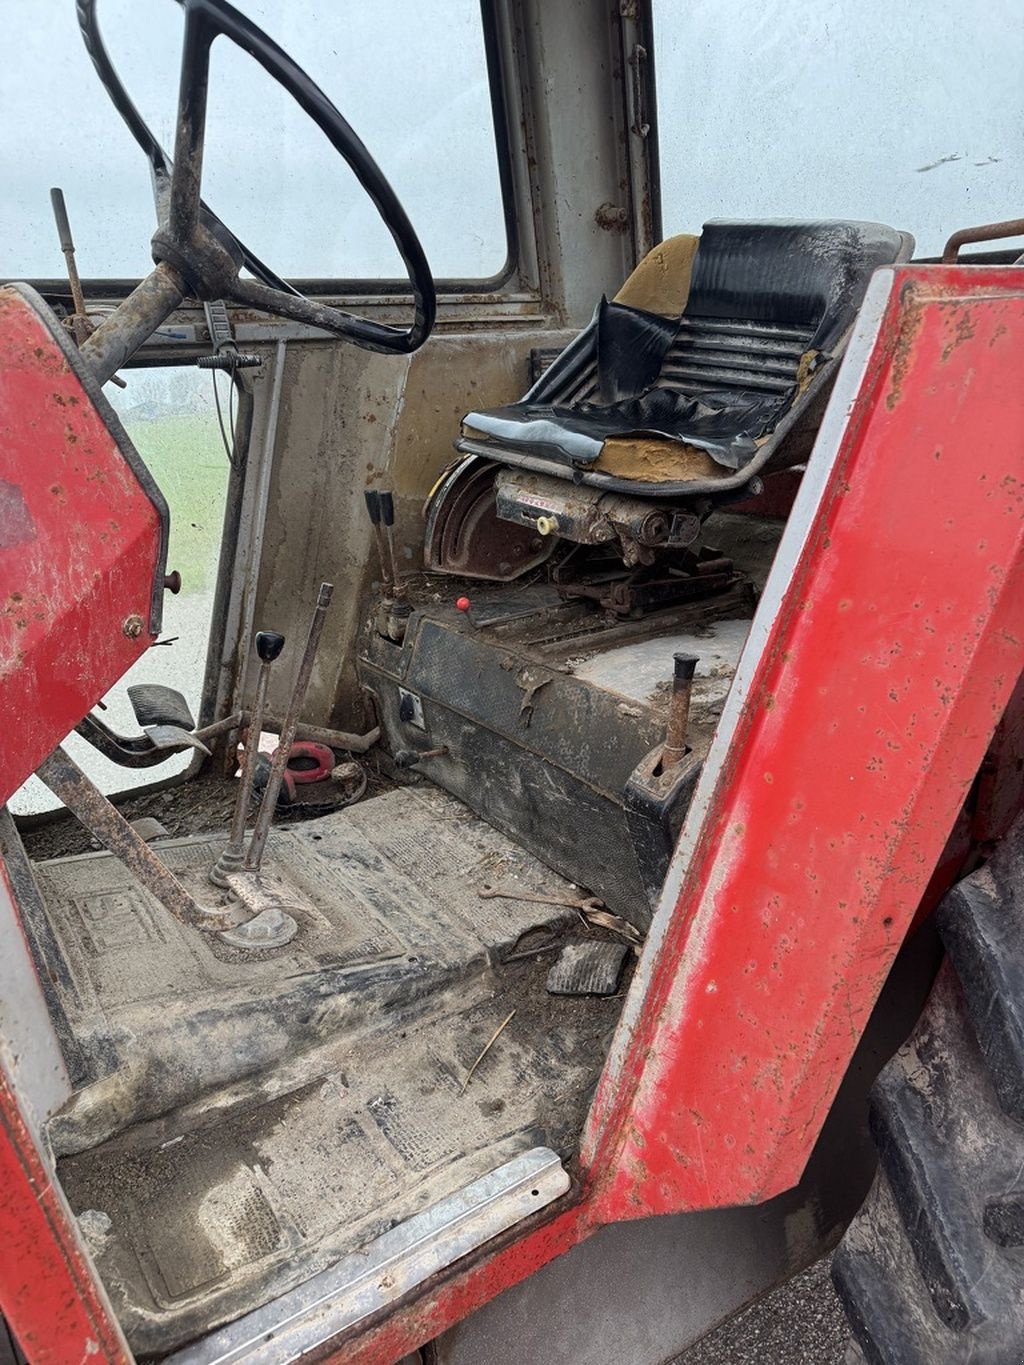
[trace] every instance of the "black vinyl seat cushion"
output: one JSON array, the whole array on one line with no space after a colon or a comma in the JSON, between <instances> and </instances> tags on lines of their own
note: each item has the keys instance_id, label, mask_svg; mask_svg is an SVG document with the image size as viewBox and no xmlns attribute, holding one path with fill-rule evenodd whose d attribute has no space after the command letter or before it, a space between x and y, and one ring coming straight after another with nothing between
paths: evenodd
<instances>
[{"instance_id":1,"label":"black vinyl seat cushion","mask_svg":"<svg viewBox=\"0 0 1024 1365\"><path fill-rule=\"evenodd\" d=\"M785 416L809 398L819 376L839 354L875 269L909 257L913 239L885 225L847 221L807 222L712 222L704 226L694 261L690 292L682 315L672 319L602 299L591 323L563 352L520 402L466 415L463 427L484 437L492 459L524 451L562 467L585 468L596 461L609 437L660 437L702 450L726 471L740 471L765 449ZM459 447L481 453L481 442L469 441Z\"/></svg>"}]
</instances>

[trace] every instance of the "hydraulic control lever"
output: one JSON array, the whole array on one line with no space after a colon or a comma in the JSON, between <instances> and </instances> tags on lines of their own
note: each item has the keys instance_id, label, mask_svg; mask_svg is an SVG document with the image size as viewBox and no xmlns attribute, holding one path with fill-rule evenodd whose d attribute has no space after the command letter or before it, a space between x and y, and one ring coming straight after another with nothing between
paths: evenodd
<instances>
[{"instance_id":1,"label":"hydraulic control lever","mask_svg":"<svg viewBox=\"0 0 1024 1365\"><path fill-rule=\"evenodd\" d=\"M662 770L677 766L689 751L686 743L693 677L699 658L695 655L676 651L674 658L673 688L670 700L666 737L661 757Z\"/></svg>"},{"instance_id":2,"label":"hydraulic control lever","mask_svg":"<svg viewBox=\"0 0 1024 1365\"><path fill-rule=\"evenodd\" d=\"M381 491L380 496L381 519L384 527L384 535L386 542L395 599L404 599L404 589L400 582L395 549L394 530L395 520L393 494L389 491Z\"/></svg>"},{"instance_id":3,"label":"hydraulic control lever","mask_svg":"<svg viewBox=\"0 0 1024 1365\"><path fill-rule=\"evenodd\" d=\"M365 489L364 497L374 534L381 573L381 581L384 597L390 600L392 593L392 584L391 563L382 522L381 493L374 489Z\"/></svg>"},{"instance_id":4,"label":"hydraulic control lever","mask_svg":"<svg viewBox=\"0 0 1024 1365\"><path fill-rule=\"evenodd\" d=\"M74 310L67 322L77 345L81 348L96 328L87 315L86 303L75 257L75 248L63 192L58 186L50 189L50 198L62 251L64 255ZM122 389L126 387L125 381L113 373L109 379Z\"/></svg>"},{"instance_id":5,"label":"hydraulic control lever","mask_svg":"<svg viewBox=\"0 0 1024 1365\"><path fill-rule=\"evenodd\" d=\"M375 537L381 567L383 598L377 618L377 630L380 635L397 643L402 642L412 608L407 598L406 591L399 577L394 535L395 516L393 495L391 491L368 490L364 494Z\"/></svg>"},{"instance_id":6,"label":"hydraulic control lever","mask_svg":"<svg viewBox=\"0 0 1024 1365\"><path fill-rule=\"evenodd\" d=\"M333 592L333 584L323 583L320 588L310 625L305 647L281 729L280 740L273 757L269 776L244 864L246 872L259 872L289 754L295 739L301 711L311 676L327 611ZM250 724L250 743L256 725Z\"/></svg>"}]
</instances>

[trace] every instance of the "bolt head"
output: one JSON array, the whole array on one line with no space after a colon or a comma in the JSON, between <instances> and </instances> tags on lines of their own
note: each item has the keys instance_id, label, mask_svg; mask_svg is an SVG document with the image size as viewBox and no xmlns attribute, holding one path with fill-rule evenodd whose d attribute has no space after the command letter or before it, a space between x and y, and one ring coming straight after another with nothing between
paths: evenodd
<instances>
[{"instance_id":1,"label":"bolt head","mask_svg":"<svg viewBox=\"0 0 1024 1365\"><path fill-rule=\"evenodd\" d=\"M137 614L132 614L125 618L122 624L122 630L124 635L130 639L138 639L142 635L144 628L144 622L142 616Z\"/></svg>"}]
</instances>

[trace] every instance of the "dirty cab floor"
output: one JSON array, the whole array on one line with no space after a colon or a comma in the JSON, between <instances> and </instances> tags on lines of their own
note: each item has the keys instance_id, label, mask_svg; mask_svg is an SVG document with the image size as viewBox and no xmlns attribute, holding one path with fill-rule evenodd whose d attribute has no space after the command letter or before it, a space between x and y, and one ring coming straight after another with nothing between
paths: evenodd
<instances>
[{"instance_id":1,"label":"dirty cab floor","mask_svg":"<svg viewBox=\"0 0 1024 1365\"><path fill-rule=\"evenodd\" d=\"M61 1181L95 1254L116 1311L137 1354L163 1352L276 1296L522 1151L543 1144L566 1156L573 1152L622 998L548 996L544 981L556 953L534 951L552 937L563 943L586 936L574 911L512 899L482 899L482 883L565 894L569 886L440 791L413 787L394 791L346 811L273 834L269 858L312 902L295 941L278 951L245 955L176 923L106 854L54 860L35 869L67 967L60 1004L96 1078L51 1125ZM201 877L218 852L224 836L197 836L156 846L179 876ZM469 1077L488 1041L505 1019L507 1024Z\"/></svg>"}]
</instances>

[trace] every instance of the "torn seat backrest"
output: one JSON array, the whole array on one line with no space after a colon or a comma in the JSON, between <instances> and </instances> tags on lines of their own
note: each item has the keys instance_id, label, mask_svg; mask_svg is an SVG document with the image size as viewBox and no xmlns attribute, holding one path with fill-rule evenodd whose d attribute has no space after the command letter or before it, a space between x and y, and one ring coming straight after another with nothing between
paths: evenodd
<instances>
[{"instance_id":1,"label":"torn seat backrest","mask_svg":"<svg viewBox=\"0 0 1024 1365\"><path fill-rule=\"evenodd\" d=\"M907 235L881 224L850 221L795 222L777 221L757 223L714 220L705 225L693 266L690 291L684 315L690 318L717 318L769 323L788 328L809 329L809 349L829 353L852 324L874 270L903 258Z\"/></svg>"},{"instance_id":2,"label":"torn seat backrest","mask_svg":"<svg viewBox=\"0 0 1024 1365\"><path fill-rule=\"evenodd\" d=\"M688 394L727 389L774 395L783 403L809 378L811 364L834 354L852 324L873 270L904 255L906 235L880 224L847 221L750 223L715 220L705 225L693 265L689 297L657 376L657 386Z\"/></svg>"}]
</instances>

